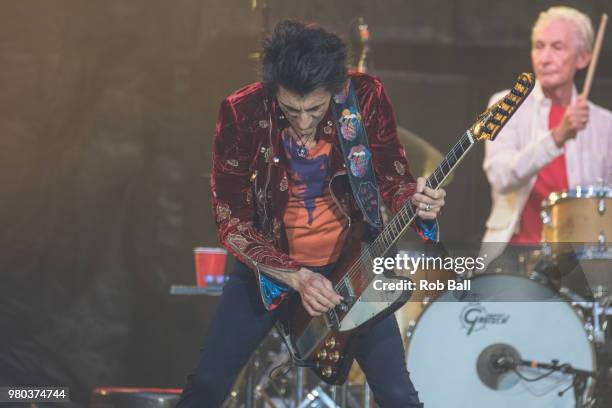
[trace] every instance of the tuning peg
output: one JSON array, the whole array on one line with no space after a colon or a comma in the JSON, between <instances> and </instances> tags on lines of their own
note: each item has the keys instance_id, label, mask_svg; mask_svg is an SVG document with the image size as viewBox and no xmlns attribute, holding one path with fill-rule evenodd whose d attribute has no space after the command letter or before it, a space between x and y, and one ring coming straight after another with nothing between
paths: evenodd
<instances>
[{"instance_id":1,"label":"tuning peg","mask_svg":"<svg viewBox=\"0 0 612 408\"><path fill-rule=\"evenodd\" d=\"M499 114L503 116L509 116L509 113L506 111L498 107L494 110L494 114Z\"/></svg>"},{"instance_id":2,"label":"tuning peg","mask_svg":"<svg viewBox=\"0 0 612 408\"><path fill-rule=\"evenodd\" d=\"M530 83L522 79L520 79L519 78L518 83L521 85L527 88L528 88L532 85Z\"/></svg>"},{"instance_id":3,"label":"tuning peg","mask_svg":"<svg viewBox=\"0 0 612 408\"><path fill-rule=\"evenodd\" d=\"M518 97L521 97L525 94L523 94L514 88L512 88L510 92L514 95Z\"/></svg>"}]
</instances>

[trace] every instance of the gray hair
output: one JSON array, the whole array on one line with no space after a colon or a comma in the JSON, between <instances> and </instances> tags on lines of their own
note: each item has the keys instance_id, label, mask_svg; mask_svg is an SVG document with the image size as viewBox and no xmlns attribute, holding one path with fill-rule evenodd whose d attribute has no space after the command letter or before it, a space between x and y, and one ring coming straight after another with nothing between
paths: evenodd
<instances>
[{"instance_id":1,"label":"gray hair","mask_svg":"<svg viewBox=\"0 0 612 408\"><path fill-rule=\"evenodd\" d=\"M556 6L541 12L533 26L531 39L533 45L537 31L544 25L552 21L562 20L571 24L574 28L574 35L577 42L577 49L579 53L590 53L593 48L594 30L590 18L585 14L573 8L562 6Z\"/></svg>"}]
</instances>

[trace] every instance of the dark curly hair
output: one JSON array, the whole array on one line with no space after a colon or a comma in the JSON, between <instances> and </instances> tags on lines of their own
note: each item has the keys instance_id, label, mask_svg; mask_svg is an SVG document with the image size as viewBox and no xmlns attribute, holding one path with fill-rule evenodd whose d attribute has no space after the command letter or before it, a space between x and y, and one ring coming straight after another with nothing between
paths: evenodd
<instances>
[{"instance_id":1,"label":"dark curly hair","mask_svg":"<svg viewBox=\"0 0 612 408\"><path fill-rule=\"evenodd\" d=\"M279 86L283 87L302 96L306 95L318 88L322 87L334 94L341 90L347 79L347 69L346 65L347 49L346 45L337 35L327 31L315 24L305 24L289 20L280 23L276 26L271 36L263 41L263 58L261 70L262 82L271 93L275 94Z\"/></svg>"}]
</instances>

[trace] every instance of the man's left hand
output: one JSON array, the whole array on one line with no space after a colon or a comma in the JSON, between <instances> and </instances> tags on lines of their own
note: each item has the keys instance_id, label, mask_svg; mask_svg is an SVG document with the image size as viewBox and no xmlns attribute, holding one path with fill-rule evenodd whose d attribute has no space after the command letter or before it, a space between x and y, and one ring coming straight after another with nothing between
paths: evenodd
<instances>
[{"instance_id":1,"label":"man's left hand","mask_svg":"<svg viewBox=\"0 0 612 408\"><path fill-rule=\"evenodd\" d=\"M417 184L416 193L411 197L412 203L417 207L417 216L426 220L435 220L445 203L446 192L442 189L434 190L427 186L426 185L426 179L420 176L417 180Z\"/></svg>"}]
</instances>

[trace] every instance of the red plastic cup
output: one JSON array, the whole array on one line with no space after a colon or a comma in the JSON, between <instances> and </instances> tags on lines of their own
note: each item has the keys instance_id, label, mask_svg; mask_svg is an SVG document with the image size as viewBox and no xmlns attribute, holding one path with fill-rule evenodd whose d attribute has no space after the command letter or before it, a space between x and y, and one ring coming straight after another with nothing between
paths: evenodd
<instances>
[{"instance_id":1,"label":"red plastic cup","mask_svg":"<svg viewBox=\"0 0 612 408\"><path fill-rule=\"evenodd\" d=\"M224 283L224 274L227 252L224 248L208 247L198 247L194 249L194 253L196 272L196 283L198 287L205 287L211 285L220 285Z\"/></svg>"}]
</instances>

